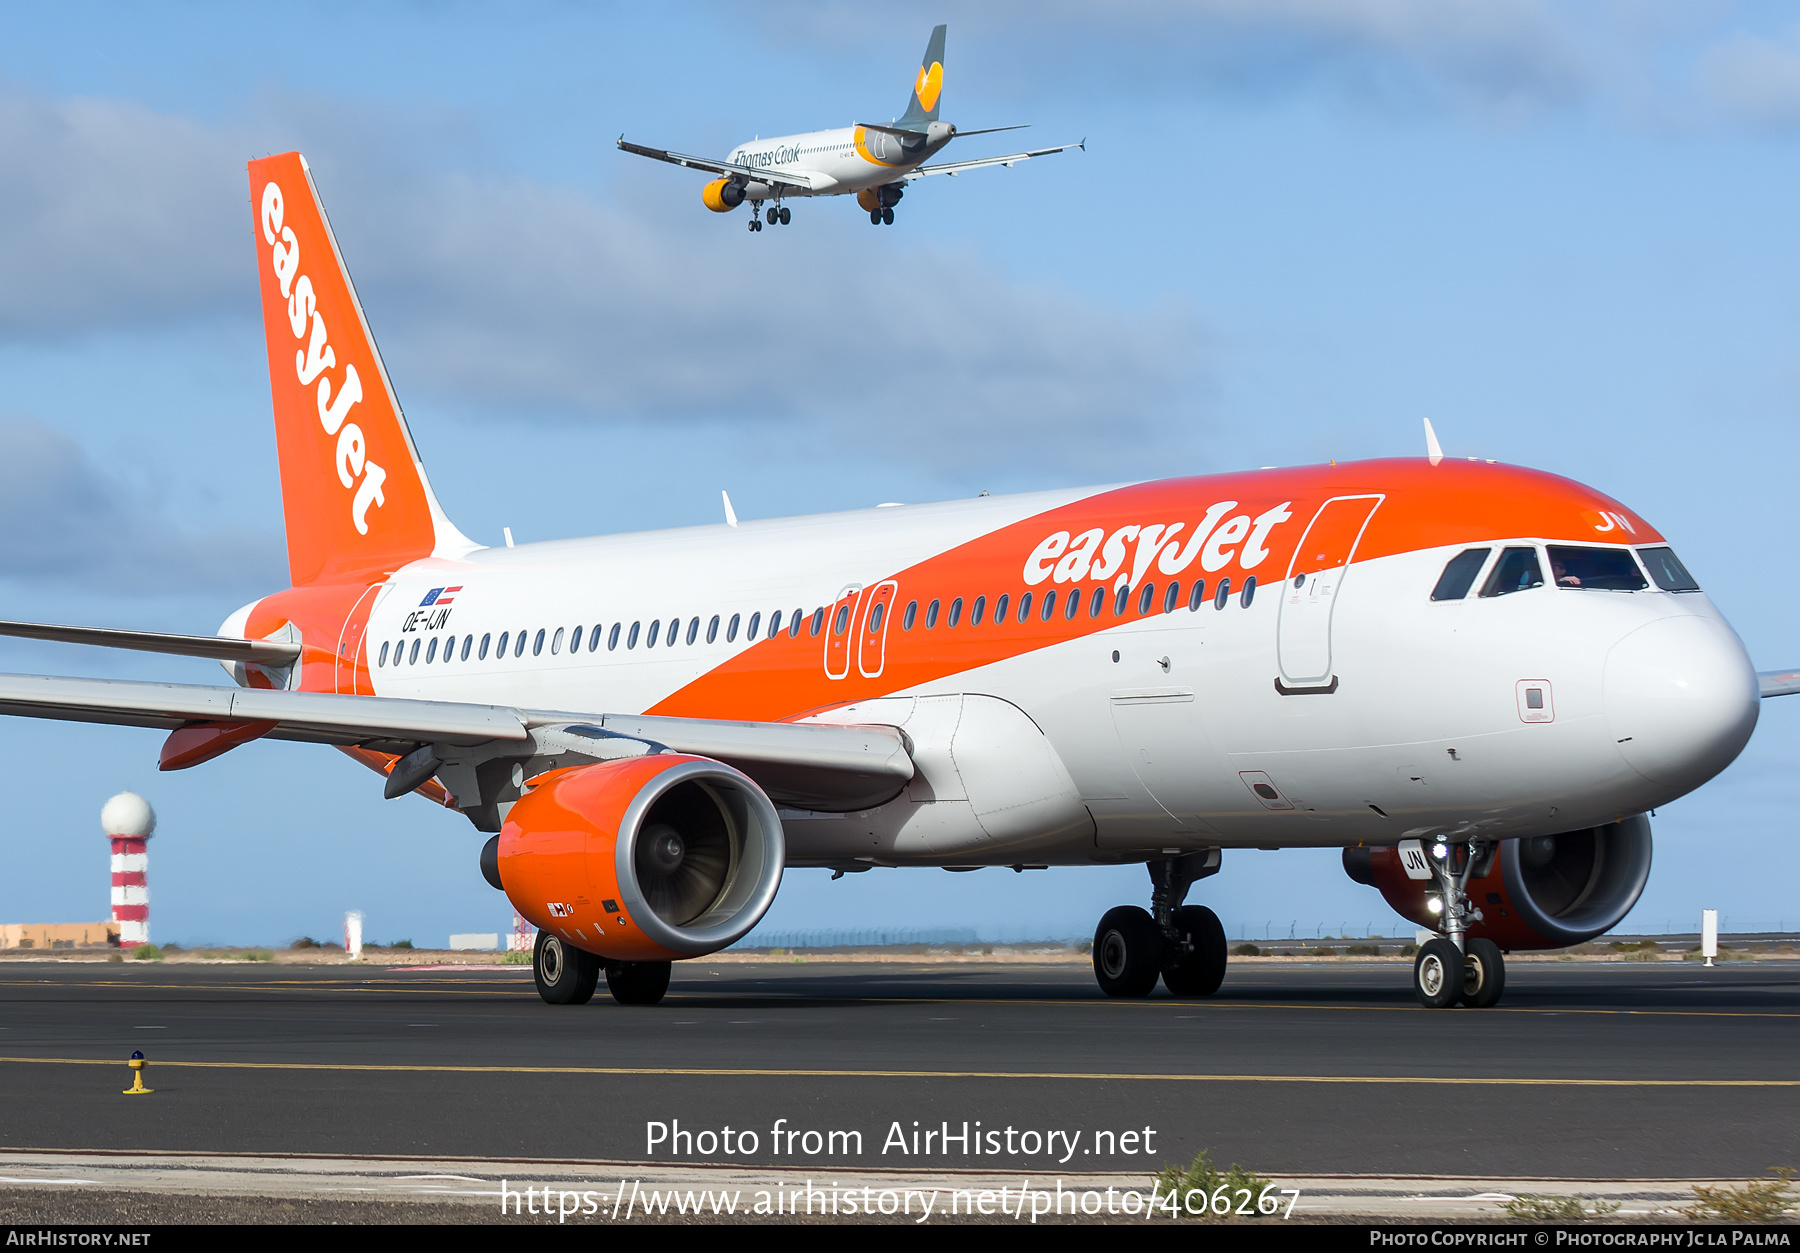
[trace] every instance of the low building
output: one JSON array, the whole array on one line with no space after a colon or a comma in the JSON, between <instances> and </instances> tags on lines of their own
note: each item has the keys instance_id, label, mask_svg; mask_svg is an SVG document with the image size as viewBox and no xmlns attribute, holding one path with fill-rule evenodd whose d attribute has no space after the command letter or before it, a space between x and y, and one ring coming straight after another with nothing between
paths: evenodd
<instances>
[{"instance_id":1,"label":"low building","mask_svg":"<svg viewBox=\"0 0 1800 1253\"><path fill-rule=\"evenodd\" d=\"M40 949L44 950L118 946L120 942L120 924L113 920L89 923L42 924L0 924L0 950L21 949Z\"/></svg>"}]
</instances>

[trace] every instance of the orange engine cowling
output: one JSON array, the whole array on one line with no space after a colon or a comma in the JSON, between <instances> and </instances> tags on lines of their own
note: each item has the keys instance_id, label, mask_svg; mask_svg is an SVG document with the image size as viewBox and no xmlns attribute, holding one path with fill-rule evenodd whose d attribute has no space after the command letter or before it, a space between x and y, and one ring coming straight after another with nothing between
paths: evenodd
<instances>
[{"instance_id":1,"label":"orange engine cowling","mask_svg":"<svg viewBox=\"0 0 1800 1253\"><path fill-rule=\"evenodd\" d=\"M762 918L778 890L785 862L783 832L773 804L750 778L715 760L679 754L662 753L554 771L542 776L509 811L498 840L495 868L503 888L521 916L579 949L621 961L665 961L701 956L735 943Z\"/></svg>"},{"instance_id":2,"label":"orange engine cowling","mask_svg":"<svg viewBox=\"0 0 1800 1253\"><path fill-rule=\"evenodd\" d=\"M1485 917L1470 924L1469 935L1486 937L1508 951L1565 947L1592 939L1616 926L1636 903L1648 879L1653 851L1648 817L1640 814L1607 825L1550 835L1498 841L1474 867L1466 886L1467 896ZM1409 878L1400 851L1390 847L1344 849L1344 865L1351 878L1378 889L1396 912L1423 927L1438 929L1442 915L1431 907L1440 895L1435 878Z\"/></svg>"},{"instance_id":3,"label":"orange engine cowling","mask_svg":"<svg viewBox=\"0 0 1800 1253\"><path fill-rule=\"evenodd\" d=\"M743 186L729 178L722 177L706 184L703 188L703 201L708 209L720 213L730 212L744 201L745 195Z\"/></svg>"}]
</instances>

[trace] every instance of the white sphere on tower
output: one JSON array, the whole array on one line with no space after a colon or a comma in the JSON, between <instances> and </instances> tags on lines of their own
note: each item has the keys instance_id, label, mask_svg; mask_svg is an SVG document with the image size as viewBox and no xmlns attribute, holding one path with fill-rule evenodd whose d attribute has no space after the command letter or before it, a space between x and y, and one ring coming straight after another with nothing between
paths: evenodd
<instances>
[{"instance_id":1,"label":"white sphere on tower","mask_svg":"<svg viewBox=\"0 0 1800 1253\"><path fill-rule=\"evenodd\" d=\"M116 837L147 838L154 833L156 822L154 811L147 800L138 794L127 791L114 796L102 806L101 821L105 834Z\"/></svg>"}]
</instances>

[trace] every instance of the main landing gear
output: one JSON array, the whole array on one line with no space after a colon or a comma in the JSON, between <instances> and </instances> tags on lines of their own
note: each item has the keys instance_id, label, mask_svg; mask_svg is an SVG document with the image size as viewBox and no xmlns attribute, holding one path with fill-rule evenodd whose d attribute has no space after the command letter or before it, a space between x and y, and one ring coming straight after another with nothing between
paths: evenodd
<instances>
[{"instance_id":1,"label":"main landing gear","mask_svg":"<svg viewBox=\"0 0 1800 1253\"><path fill-rule=\"evenodd\" d=\"M1140 998L1149 995L1160 978L1173 996L1204 997L1218 991L1227 965L1227 946L1223 926L1209 908L1182 904L1193 882L1217 872L1220 864L1220 850L1211 849L1147 863L1153 886L1151 912L1136 906L1120 906L1108 911L1099 922L1093 943L1092 960L1097 983L1108 996Z\"/></svg>"},{"instance_id":2,"label":"main landing gear","mask_svg":"<svg viewBox=\"0 0 1800 1253\"><path fill-rule=\"evenodd\" d=\"M752 232L762 231L765 220L769 226L790 224L792 215L789 208L778 205L767 209L765 214L761 209L761 202L753 202L751 216L748 223L748 229Z\"/></svg>"},{"instance_id":3,"label":"main landing gear","mask_svg":"<svg viewBox=\"0 0 1800 1253\"><path fill-rule=\"evenodd\" d=\"M653 1005L659 1003L667 991L671 975L671 962L628 962L605 959L575 948L549 932L539 931L534 949L533 970L535 983L542 999L551 1004L585 1005L594 995L600 976L604 972L609 992L617 1003L627 1005Z\"/></svg>"},{"instance_id":4,"label":"main landing gear","mask_svg":"<svg viewBox=\"0 0 1800 1253\"><path fill-rule=\"evenodd\" d=\"M1483 920L1483 914L1468 899L1465 889L1473 868L1490 849L1485 841L1439 841L1430 850L1429 861L1438 885L1443 934L1424 943L1415 957L1413 987L1420 1004L1427 1008L1446 1008L1459 1004L1479 1009L1496 1005L1505 989L1504 958L1497 944L1490 940L1466 935L1469 922Z\"/></svg>"},{"instance_id":5,"label":"main landing gear","mask_svg":"<svg viewBox=\"0 0 1800 1253\"><path fill-rule=\"evenodd\" d=\"M890 205L870 210L870 219L872 225L893 225L895 218L894 210Z\"/></svg>"}]
</instances>

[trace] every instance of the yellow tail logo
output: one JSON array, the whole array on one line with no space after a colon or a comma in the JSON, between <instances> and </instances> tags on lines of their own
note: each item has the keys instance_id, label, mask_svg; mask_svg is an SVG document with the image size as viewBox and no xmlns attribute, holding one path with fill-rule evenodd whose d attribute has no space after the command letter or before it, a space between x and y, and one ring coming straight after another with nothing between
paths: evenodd
<instances>
[{"instance_id":1,"label":"yellow tail logo","mask_svg":"<svg viewBox=\"0 0 1800 1253\"><path fill-rule=\"evenodd\" d=\"M942 85L943 69L941 62L934 61L928 68L921 66L916 79L914 92L922 109L928 113L936 108Z\"/></svg>"}]
</instances>

